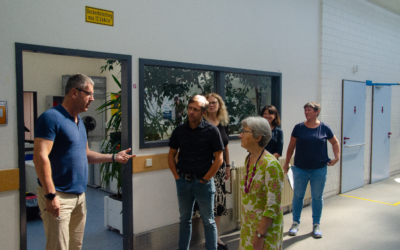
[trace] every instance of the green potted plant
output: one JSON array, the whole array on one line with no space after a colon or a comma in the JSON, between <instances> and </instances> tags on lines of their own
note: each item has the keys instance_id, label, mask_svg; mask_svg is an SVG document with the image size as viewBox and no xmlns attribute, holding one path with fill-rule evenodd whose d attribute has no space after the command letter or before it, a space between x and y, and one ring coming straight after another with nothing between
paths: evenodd
<instances>
[{"instance_id":1,"label":"green potted plant","mask_svg":"<svg viewBox=\"0 0 400 250\"><path fill-rule=\"evenodd\" d=\"M121 133L119 129L121 122L121 89L118 93L109 93L115 96L115 98L112 98L96 109L96 111L105 112L110 109L118 109L111 116L107 124L106 129L107 136L103 142L102 147L105 153L116 154L121 151ZM102 185L108 186L113 179L117 180L117 192L116 197L121 199L122 191L122 178L121 174L122 172L121 163L115 162L116 163L108 162L106 163L102 163L100 171L101 173L101 181ZM113 74L112 76L116 84L121 88L121 84Z\"/></svg>"},{"instance_id":2,"label":"green potted plant","mask_svg":"<svg viewBox=\"0 0 400 250\"><path fill-rule=\"evenodd\" d=\"M117 183L117 187L116 194L109 195L104 198L104 209L105 213L104 218L105 218L104 223L106 227L111 227L119 230L121 235L123 233L122 228L122 163L114 162L101 163L100 173L101 175L101 185L107 187L115 179ZM96 109L96 111L105 112L109 110L113 111L109 120L106 126L106 136L103 142L102 147L104 153L115 154L121 151L121 133L120 129L121 119L121 84L115 75L112 74L112 78L119 88L119 92L113 92L109 93L110 99ZM106 70L111 70L115 67L113 66L121 63L116 60L107 60L105 65L101 67L101 73Z\"/></svg>"}]
</instances>

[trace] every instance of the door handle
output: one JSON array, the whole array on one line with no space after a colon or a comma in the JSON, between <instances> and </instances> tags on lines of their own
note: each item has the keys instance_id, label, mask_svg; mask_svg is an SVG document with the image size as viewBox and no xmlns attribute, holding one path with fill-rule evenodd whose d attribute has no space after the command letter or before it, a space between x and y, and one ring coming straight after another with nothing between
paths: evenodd
<instances>
[{"instance_id":1,"label":"door handle","mask_svg":"<svg viewBox=\"0 0 400 250\"><path fill-rule=\"evenodd\" d=\"M393 133L389 132L388 134L388 138L390 138L390 135Z\"/></svg>"},{"instance_id":2,"label":"door handle","mask_svg":"<svg viewBox=\"0 0 400 250\"><path fill-rule=\"evenodd\" d=\"M361 144L358 144L354 145L344 146L347 148L356 147L365 145L365 143Z\"/></svg>"},{"instance_id":3,"label":"door handle","mask_svg":"<svg viewBox=\"0 0 400 250\"><path fill-rule=\"evenodd\" d=\"M344 141L343 144L346 144L346 141L345 140L349 140L351 138L344 137L343 139Z\"/></svg>"}]
</instances>

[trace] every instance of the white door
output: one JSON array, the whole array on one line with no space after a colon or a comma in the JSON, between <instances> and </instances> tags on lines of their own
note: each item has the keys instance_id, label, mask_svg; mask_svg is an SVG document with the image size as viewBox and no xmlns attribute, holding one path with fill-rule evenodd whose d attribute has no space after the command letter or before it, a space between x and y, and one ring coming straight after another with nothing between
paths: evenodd
<instances>
[{"instance_id":1,"label":"white door","mask_svg":"<svg viewBox=\"0 0 400 250\"><path fill-rule=\"evenodd\" d=\"M345 81L343 83L342 124L341 153L341 193L343 193L362 187L364 183L364 161L365 139L365 116L366 94L366 86L365 82Z\"/></svg>"},{"instance_id":2,"label":"white door","mask_svg":"<svg viewBox=\"0 0 400 250\"><path fill-rule=\"evenodd\" d=\"M391 112L391 86L373 86L373 121L371 150L372 154L371 161L371 183L383 180L389 177L390 167L389 169L390 157L390 146Z\"/></svg>"}]
</instances>

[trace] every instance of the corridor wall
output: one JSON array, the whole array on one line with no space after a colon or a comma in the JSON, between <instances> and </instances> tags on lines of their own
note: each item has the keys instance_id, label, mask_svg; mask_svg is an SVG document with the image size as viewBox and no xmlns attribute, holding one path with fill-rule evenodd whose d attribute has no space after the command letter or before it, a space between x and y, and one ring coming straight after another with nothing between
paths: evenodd
<instances>
[{"instance_id":1,"label":"corridor wall","mask_svg":"<svg viewBox=\"0 0 400 250\"><path fill-rule=\"evenodd\" d=\"M101 0L57 2L45 0L33 2L27 0L3 2L0 11L1 33L0 54L0 100L7 100L9 107L9 124L0 128L0 139L8 143L0 152L0 170L18 168L15 48L15 42L72 49L132 55L132 84L139 85L139 58L247 69L282 73L282 126L285 136L284 157L294 124L304 121L303 106L307 101L319 101L322 106L321 120L331 125L336 135L340 140L341 112L341 79L381 82L399 82L400 74L400 17L363 0L348 1L342 0L290 0L286 1L258 0L250 2L240 1L196 1L172 0L134 1L122 0L117 3ZM134 235L146 234L178 225L179 215L174 180L169 169L132 174ZM19 190L0 192L0 210L5 212L0 214L0 224L7 226L0 228L0 242L8 249L18 249L20 236L19 221ZM132 86L132 123L132 142L132 153L138 155L156 155L168 153L169 147L139 149L139 91ZM114 11L114 27L85 23L85 5ZM336 165L329 169L325 197L339 193L340 166ZM400 171L399 155L400 135L398 131L393 130L391 149L391 173ZM393 88L392 97L392 127L398 127L400 119L400 90ZM237 164L243 164L246 154L239 141L230 141L231 159ZM368 153L366 152L366 166L365 179L368 183ZM233 200L228 195L228 208L233 208ZM353 65L358 65L359 72L353 73ZM367 94L367 106L371 101L371 96ZM366 143L370 141L369 135L366 135Z\"/></svg>"},{"instance_id":2,"label":"corridor wall","mask_svg":"<svg viewBox=\"0 0 400 250\"><path fill-rule=\"evenodd\" d=\"M319 88L319 97L322 107L321 120L330 124L341 143L341 118L342 84L343 79L358 81L372 80L374 82L388 83L400 81L400 46L400 16L383 9L369 2L359 0L353 1L337 0L339 1L326 0L322 2L320 73ZM400 87L392 87L392 125L390 169L392 175L400 171L399 156L400 144L400 134L398 130L400 115L400 107L397 102L400 97ZM366 105L365 139L364 184L370 184L371 134L372 90L371 86L366 86L367 90ZM326 197L340 193L340 165L338 164L333 167L328 168L328 177L324 196ZM353 66L358 66L358 72L353 72ZM331 149L329 154L333 156Z\"/></svg>"}]
</instances>

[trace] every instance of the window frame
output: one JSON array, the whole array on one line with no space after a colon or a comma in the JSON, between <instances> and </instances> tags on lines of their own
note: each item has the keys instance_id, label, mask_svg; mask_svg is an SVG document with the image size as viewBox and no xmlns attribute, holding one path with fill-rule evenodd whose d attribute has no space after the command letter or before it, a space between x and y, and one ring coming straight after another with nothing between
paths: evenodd
<instances>
[{"instance_id":1,"label":"window frame","mask_svg":"<svg viewBox=\"0 0 400 250\"><path fill-rule=\"evenodd\" d=\"M276 72L253 70L238 68L225 67L208 65L188 63L169 61L149 59L139 58L139 132L139 148L143 149L147 148L168 147L168 140L157 141L153 142L145 142L144 137L144 104L145 82L144 76L145 70L145 66L179 68L183 69L213 71L215 76L214 86L215 92L221 96L225 102L225 73L231 73L244 74L266 76L271 77L271 102L277 109L282 118L282 73ZM238 140L240 136L236 135L230 135L228 140Z\"/></svg>"}]
</instances>

